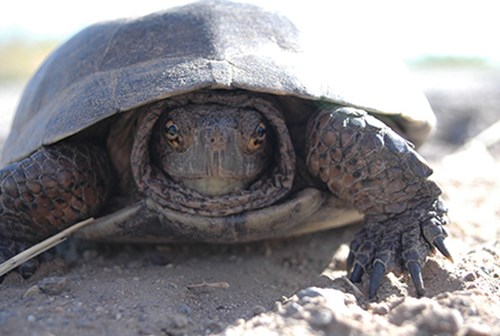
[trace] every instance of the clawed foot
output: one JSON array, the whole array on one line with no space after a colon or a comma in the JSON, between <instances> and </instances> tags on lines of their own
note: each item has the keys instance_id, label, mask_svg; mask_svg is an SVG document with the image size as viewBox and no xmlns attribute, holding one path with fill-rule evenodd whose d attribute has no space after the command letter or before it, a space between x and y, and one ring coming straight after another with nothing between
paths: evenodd
<instances>
[{"instance_id":1,"label":"clawed foot","mask_svg":"<svg viewBox=\"0 0 500 336\"><path fill-rule=\"evenodd\" d=\"M426 262L426 258L437 249L447 258L452 260L451 254L445 245L444 240L447 234L443 227L446 223L446 210L440 200L435 200L419 205L413 209L389 217L384 215L377 215L366 216L365 224L355 237L350 246L350 252L347 262L348 273L350 271L350 280L354 282L360 282L364 273L371 274L369 289L369 298L374 298L383 276L389 271L408 271L416 288L417 297L424 296L424 285L422 277L422 268Z\"/></svg>"}]
</instances>

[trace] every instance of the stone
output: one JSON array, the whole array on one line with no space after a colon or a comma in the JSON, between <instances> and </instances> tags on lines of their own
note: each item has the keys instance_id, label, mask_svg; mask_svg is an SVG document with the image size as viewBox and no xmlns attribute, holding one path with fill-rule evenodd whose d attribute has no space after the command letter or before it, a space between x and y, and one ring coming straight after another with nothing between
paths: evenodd
<instances>
[{"instance_id":1,"label":"stone","mask_svg":"<svg viewBox=\"0 0 500 336\"><path fill-rule=\"evenodd\" d=\"M43 293L50 295L58 295L63 292L66 288L68 282L66 277L50 277L40 280L37 284L37 285Z\"/></svg>"}]
</instances>

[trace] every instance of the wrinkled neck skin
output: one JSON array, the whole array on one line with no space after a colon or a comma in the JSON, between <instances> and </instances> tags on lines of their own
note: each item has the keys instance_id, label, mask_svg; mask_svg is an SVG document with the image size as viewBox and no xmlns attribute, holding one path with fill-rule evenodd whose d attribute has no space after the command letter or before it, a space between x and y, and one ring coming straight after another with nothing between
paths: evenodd
<instances>
[{"instance_id":1,"label":"wrinkled neck skin","mask_svg":"<svg viewBox=\"0 0 500 336\"><path fill-rule=\"evenodd\" d=\"M138 191L159 206L184 213L212 217L226 216L265 207L286 196L291 190L295 172L295 155L284 119L280 111L265 99L237 91L203 91L172 98L140 108L137 112L136 132L130 155L130 169Z\"/></svg>"},{"instance_id":2,"label":"wrinkled neck skin","mask_svg":"<svg viewBox=\"0 0 500 336\"><path fill-rule=\"evenodd\" d=\"M180 183L188 188L208 196L219 196L236 192L246 188L263 174L271 165L272 141L272 134L264 117L254 109L233 107L219 104L208 103L206 104L193 104L163 112L154 127L150 145L152 162L175 181Z\"/></svg>"}]
</instances>

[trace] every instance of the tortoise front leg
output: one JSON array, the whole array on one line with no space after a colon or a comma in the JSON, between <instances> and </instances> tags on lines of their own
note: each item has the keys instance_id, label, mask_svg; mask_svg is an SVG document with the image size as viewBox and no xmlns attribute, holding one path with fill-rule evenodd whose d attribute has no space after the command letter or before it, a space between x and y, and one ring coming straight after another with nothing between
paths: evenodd
<instances>
[{"instance_id":1,"label":"tortoise front leg","mask_svg":"<svg viewBox=\"0 0 500 336\"><path fill-rule=\"evenodd\" d=\"M57 144L41 148L26 158L10 165L0 171L0 262L4 261L27 247L44 239L77 222L96 214L108 198L111 186L111 164L106 152L102 149L93 145L75 144Z\"/></svg>"},{"instance_id":2,"label":"tortoise front leg","mask_svg":"<svg viewBox=\"0 0 500 336\"><path fill-rule=\"evenodd\" d=\"M421 157L414 151L413 146L380 121L363 111L351 108L341 108L320 111L308 124L308 149L307 164L312 174L321 178L327 185L331 192L348 201L359 211L365 215L365 223L351 244L351 250L348 259L348 271L352 271L350 277L353 282L359 282L364 272L371 273L369 296L374 297L384 273L402 267L409 271L419 296L425 294L421 271L428 255L433 252L435 246L445 257L451 257L443 241L447 235L443 227L446 222L446 210L439 198L441 190L434 182L428 179L432 171Z\"/></svg>"}]
</instances>

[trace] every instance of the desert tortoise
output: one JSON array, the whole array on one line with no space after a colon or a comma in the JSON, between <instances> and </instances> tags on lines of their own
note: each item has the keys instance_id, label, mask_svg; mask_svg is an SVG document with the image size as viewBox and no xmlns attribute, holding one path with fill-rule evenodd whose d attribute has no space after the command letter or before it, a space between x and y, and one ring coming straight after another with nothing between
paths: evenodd
<instances>
[{"instance_id":1,"label":"desert tortoise","mask_svg":"<svg viewBox=\"0 0 500 336\"><path fill-rule=\"evenodd\" d=\"M357 283L365 272L371 273L370 296L375 295L383 274L399 267L410 272L419 296L423 294L421 268L435 248L450 257L444 243L446 210L439 198L441 190L429 177L432 171L411 145L422 143L434 124L434 116L425 98L398 72L389 68L365 67L362 58L339 57L345 51L324 55L317 44L302 40L298 30L287 18L248 5L219 1L196 3L139 18L107 22L90 26L62 45L45 62L26 86L1 158L6 165L0 173L0 260L4 260L23 248L92 215L98 222L80 231L79 237L128 241L182 241L239 242L296 234L350 223L364 218L365 224L352 242L348 263L351 279Z\"/></svg>"}]
</instances>

